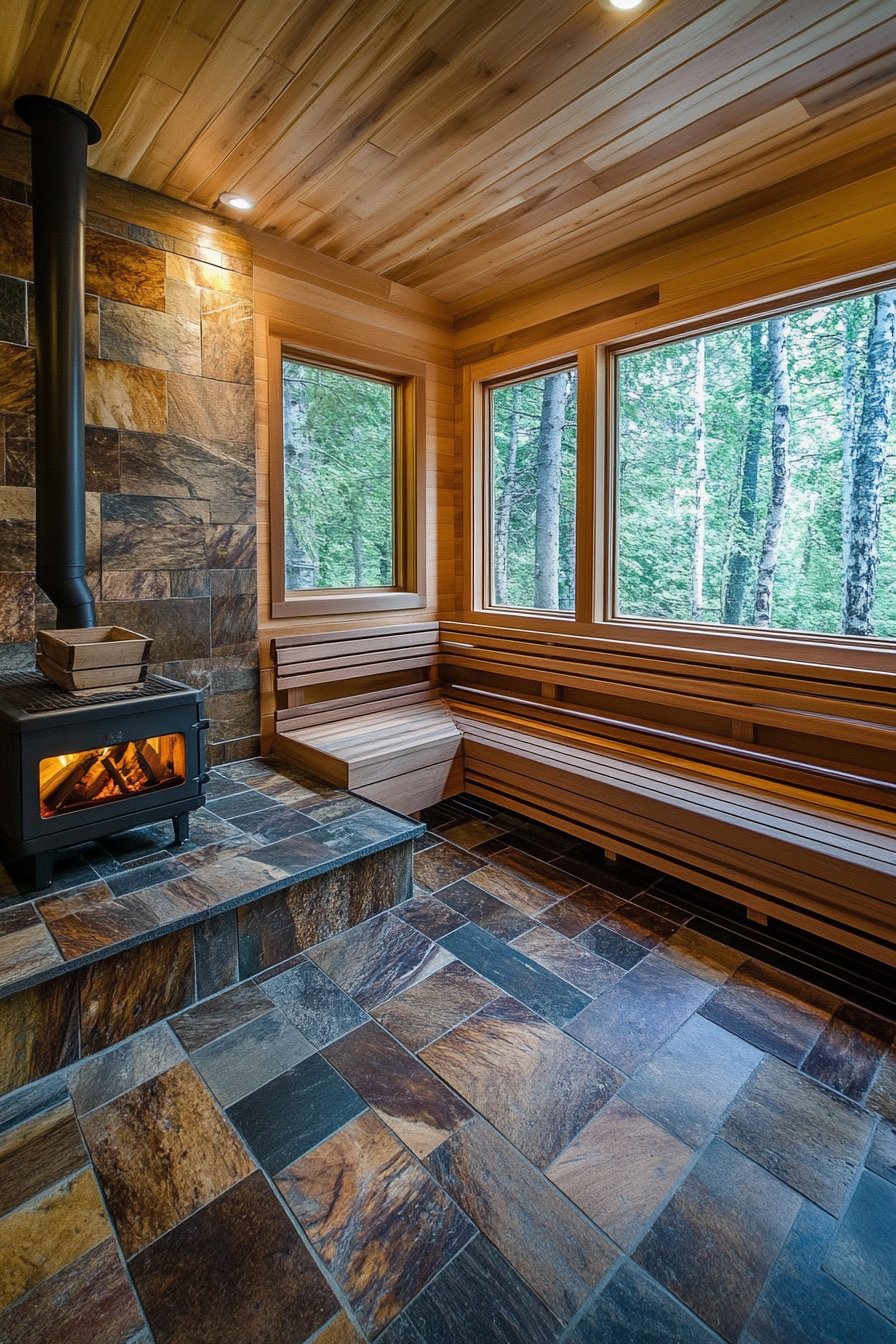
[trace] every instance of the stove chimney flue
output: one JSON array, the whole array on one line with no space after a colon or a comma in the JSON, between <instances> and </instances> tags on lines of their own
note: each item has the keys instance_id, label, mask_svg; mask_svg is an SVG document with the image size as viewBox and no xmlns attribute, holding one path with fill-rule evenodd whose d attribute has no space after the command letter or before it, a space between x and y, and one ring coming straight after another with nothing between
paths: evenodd
<instances>
[{"instance_id":1,"label":"stove chimney flue","mask_svg":"<svg viewBox=\"0 0 896 1344\"><path fill-rule=\"evenodd\" d=\"M101 130L89 116L61 101L38 95L25 95L15 100L15 112L31 129L36 372L36 581L57 608L57 629L91 628L96 624L94 600L86 578L85 470L84 450L85 314L85 261L87 146L100 140Z\"/></svg>"}]
</instances>

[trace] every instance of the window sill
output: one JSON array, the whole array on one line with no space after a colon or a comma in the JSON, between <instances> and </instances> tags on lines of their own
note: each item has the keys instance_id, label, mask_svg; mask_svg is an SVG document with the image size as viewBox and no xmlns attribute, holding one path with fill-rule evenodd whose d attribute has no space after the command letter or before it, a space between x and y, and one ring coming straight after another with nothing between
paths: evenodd
<instances>
[{"instance_id":1,"label":"window sill","mask_svg":"<svg viewBox=\"0 0 896 1344\"><path fill-rule=\"evenodd\" d=\"M426 599L423 593L391 590L371 590L367 592L353 590L342 593L326 591L290 596L281 601L274 601L271 605L271 619L294 619L306 616L321 616L371 612L419 609L425 607Z\"/></svg>"}]
</instances>

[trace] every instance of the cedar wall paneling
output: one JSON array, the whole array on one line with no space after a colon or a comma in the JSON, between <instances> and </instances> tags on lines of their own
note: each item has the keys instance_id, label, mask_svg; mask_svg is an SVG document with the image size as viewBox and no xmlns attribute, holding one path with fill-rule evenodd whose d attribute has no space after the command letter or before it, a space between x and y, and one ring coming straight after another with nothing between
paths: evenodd
<instances>
[{"instance_id":1,"label":"cedar wall paneling","mask_svg":"<svg viewBox=\"0 0 896 1344\"><path fill-rule=\"evenodd\" d=\"M456 531L459 515L458 465L455 411L452 317L447 307L407 288L299 246L251 230L250 235L255 248L256 416L258 447L258 581L263 749L271 741L275 704L269 650L271 637L351 626L374 626L448 618L456 611L458 585ZM390 356L407 358L425 365L426 387L426 607L402 611L272 620L269 539L267 337L271 322L295 327L297 341L322 354L387 363Z\"/></svg>"},{"instance_id":2,"label":"cedar wall paneling","mask_svg":"<svg viewBox=\"0 0 896 1344\"><path fill-rule=\"evenodd\" d=\"M257 643L252 251L239 230L214 217L114 179L91 173L88 187L86 436L88 565L99 623L123 625L153 636L153 670L205 689L211 763L257 754L259 714ZM34 584L34 356L30 313L32 276L28 138L0 130L0 644L0 670L34 667L34 630L55 625L55 611Z\"/></svg>"}]
</instances>

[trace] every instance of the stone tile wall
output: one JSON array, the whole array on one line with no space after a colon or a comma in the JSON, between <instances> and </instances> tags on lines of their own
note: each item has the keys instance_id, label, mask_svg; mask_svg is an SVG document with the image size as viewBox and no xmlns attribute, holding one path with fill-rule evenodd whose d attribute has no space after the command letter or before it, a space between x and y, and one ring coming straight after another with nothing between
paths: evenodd
<instances>
[{"instance_id":1,"label":"stone tile wall","mask_svg":"<svg viewBox=\"0 0 896 1344\"><path fill-rule=\"evenodd\" d=\"M255 755L259 748L255 439L253 368L253 288L251 248L234 227L156 195L90 174L87 250L87 314L86 423L88 567L100 624L120 624L154 637L154 670L205 689L211 763ZM35 630L55 625L55 611L34 584L34 375L31 223L24 138L0 131L0 670L33 667Z\"/></svg>"}]
</instances>

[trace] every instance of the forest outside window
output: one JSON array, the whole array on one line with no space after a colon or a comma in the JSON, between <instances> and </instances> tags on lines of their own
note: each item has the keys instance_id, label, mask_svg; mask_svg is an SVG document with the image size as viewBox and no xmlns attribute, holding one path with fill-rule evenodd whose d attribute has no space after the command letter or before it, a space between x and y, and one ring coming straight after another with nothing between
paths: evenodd
<instances>
[{"instance_id":1,"label":"forest outside window","mask_svg":"<svg viewBox=\"0 0 896 1344\"><path fill-rule=\"evenodd\" d=\"M616 356L616 613L617 617L862 636L896 636L896 445L891 426L896 350L896 290L839 301L654 347L637 349Z\"/></svg>"},{"instance_id":2,"label":"forest outside window","mask_svg":"<svg viewBox=\"0 0 896 1344\"><path fill-rule=\"evenodd\" d=\"M576 590L576 546L577 368L572 366L488 388L488 419L490 428L491 498L491 603L497 607L563 612L574 611Z\"/></svg>"},{"instance_id":3,"label":"forest outside window","mask_svg":"<svg viewBox=\"0 0 896 1344\"><path fill-rule=\"evenodd\" d=\"M396 388L394 383L285 357L283 364L283 421L286 591L387 587L394 583L394 507Z\"/></svg>"},{"instance_id":4,"label":"forest outside window","mask_svg":"<svg viewBox=\"0 0 896 1344\"><path fill-rule=\"evenodd\" d=\"M279 616L418 606L425 602L417 581L420 569L416 458L424 436L418 422L422 400L421 377L331 362L276 342L275 350L280 379L270 398L283 439L272 463L272 552L275 586L271 614Z\"/></svg>"}]
</instances>

